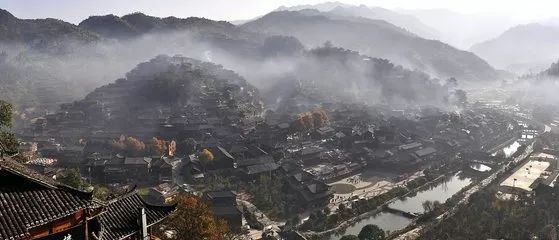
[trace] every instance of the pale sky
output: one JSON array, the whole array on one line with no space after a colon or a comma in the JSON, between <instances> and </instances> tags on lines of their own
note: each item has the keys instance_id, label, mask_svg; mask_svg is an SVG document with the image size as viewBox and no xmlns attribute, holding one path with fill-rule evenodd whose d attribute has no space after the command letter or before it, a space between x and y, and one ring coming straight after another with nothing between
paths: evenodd
<instances>
[{"instance_id":1,"label":"pale sky","mask_svg":"<svg viewBox=\"0 0 559 240\"><path fill-rule=\"evenodd\" d=\"M193 16L204 17L216 20L233 20L248 19L265 14L282 5L289 6L325 2L320 0L0 0L0 8L5 9L20 18L44 18L49 17L61 19L73 23L77 23L91 15L102 15L112 13L118 16L139 11L151 15L163 17L168 16L186 17ZM424 9L443 8L466 14L488 13L508 16L521 19L542 19L559 16L559 0L416 0L340 0L340 2L351 4L362 4L387 8Z\"/></svg>"}]
</instances>

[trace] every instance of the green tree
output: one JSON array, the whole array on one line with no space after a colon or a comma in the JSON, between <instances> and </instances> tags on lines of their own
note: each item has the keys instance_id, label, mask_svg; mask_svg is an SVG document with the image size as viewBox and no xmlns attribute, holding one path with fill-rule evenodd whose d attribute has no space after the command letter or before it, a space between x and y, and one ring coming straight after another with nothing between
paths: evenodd
<instances>
[{"instance_id":1,"label":"green tree","mask_svg":"<svg viewBox=\"0 0 559 240\"><path fill-rule=\"evenodd\" d=\"M77 189L81 189L86 185L84 181L83 181L80 173L78 169L68 169L66 170L65 170L59 174L57 174L57 180L62 183Z\"/></svg>"},{"instance_id":2,"label":"green tree","mask_svg":"<svg viewBox=\"0 0 559 240\"><path fill-rule=\"evenodd\" d=\"M7 102L0 100L0 156L4 154L13 154L17 152L18 142L14 134L9 131L12 126L12 114L13 108L11 104Z\"/></svg>"},{"instance_id":3,"label":"green tree","mask_svg":"<svg viewBox=\"0 0 559 240\"><path fill-rule=\"evenodd\" d=\"M359 240L382 240L386 239L385 232L377 226L373 224L369 224L369 225L364 226L358 235Z\"/></svg>"},{"instance_id":4,"label":"green tree","mask_svg":"<svg viewBox=\"0 0 559 240\"><path fill-rule=\"evenodd\" d=\"M341 238L339 239L342 240L359 240L359 238L357 236L353 235L345 235Z\"/></svg>"},{"instance_id":5,"label":"green tree","mask_svg":"<svg viewBox=\"0 0 559 240\"><path fill-rule=\"evenodd\" d=\"M11 128L12 114L13 108L11 104L7 102L0 100L0 127Z\"/></svg>"}]
</instances>

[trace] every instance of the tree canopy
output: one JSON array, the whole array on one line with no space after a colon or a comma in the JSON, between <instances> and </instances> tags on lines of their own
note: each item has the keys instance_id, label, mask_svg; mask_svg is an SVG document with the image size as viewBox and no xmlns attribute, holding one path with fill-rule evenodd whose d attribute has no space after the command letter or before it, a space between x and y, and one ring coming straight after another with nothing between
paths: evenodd
<instances>
[{"instance_id":1,"label":"tree canopy","mask_svg":"<svg viewBox=\"0 0 559 240\"><path fill-rule=\"evenodd\" d=\"M357 236L353 235L345 235L341 238L339 239L342 240L359 240L359 238Z\"/></svg>"},{"instance_id":2,"label":"tree canopy","mask_svg":"<svg viewBox=\"0 0 559 240\"><path fill-rule=\"evenodd\" d=\"M165 140L156 138L157 137L153 137L151 142L151 146L153 150L156 154L163 155L167 152L168 148L167 146L168 144Z\"/></svg>"},{"instance_id":3,"label":"tree canopy","mask_svg":"<svg viewBox=\"0 0 559 240\"><path fill-rule=\"evenodd\" d=\"M203 149L203 150L199 155L199 159L204 163L208 163L212 161L213 161L214 157L213 153L209 150L207 149Z\"/></svg>"},{"instance_id":4,"label":"tree canopy","mask_svg":"<svg viewBox=\"0 0 559 240\"><path fill-rule=\"evenodd\" d=\"M126 137L122 134L119 139L114 141L113 140L112 146L116 151L120 151L128 155L129 156L140 156L144 154L146 146L145 143L133 137Z\"/></svg>"},{"instance_id":5,"label":"tree canopy","mask_svg":"<svg viewBox=\"0 0 559 240\"><path fill-rule=\"evenodd\" d=\"M67 169L56 175L57 176L57 180L60 182L77 189L82 189L86 187L87 186L87 182L84 182L78 169Z\"/></svg>"},{"instance_id":6,"label":"tree canopy","mask_svg":"<svg viewBox=\"0 0 559 240\"><path fill-rule=\"evenodd\" d=\"M12 105L9 103L2 100L0 100L0 128L11 128L12 113L13 109Z\"/></svg>"},{"instance_id":7,"label":"tree canopy","mask_svg":"<svg viewBox=\"0 0 559 240\"><path fill-rule=\"evenodd\" d=\"M307 112L299 113L296 120L293 124L294 128L298 130L310 130L318 128L325 126L329 123L329 119L328 115L325 111L321 109L318 109L313 111Z\"/></svg>"},{"instance_id":8,"label":"tree canopy","mask_svg":"<svg viewBox=\"0 0 559 240\"><path fill-rule=\"evenodd\" d=\"M370 224L363 227L358 236L359 240L382 240L386 239L385 232L377 226L373 224Z\"/></svg>"},{"instance_id":9,"label":"tree canopy","mask_svg":"<svg viewBox=\"0 0 559 240\"><path fill-rule=\"evenodd\" d=\"M9 131L12 126L12 114L13 108L11 104L7 102L0 100L0 154L11 154L17 152L18 142L14 134Z\"/></svg>"},{"instance_id":10,"label":"tree canopy","mask_svg":"<svg viewBox=\"0 0 559 240\"><path fill-rule=\"evenodd\" d=\"M180 195L175 198L175 202L177 205L177 210L162 223L164 229L174 230L177 233L173 239L178 240L217 240L228 239L230 233L225 221L219 220L214 217L207 205L205 205L199 197L191 195Z\"/></svg>"}]
</instances>

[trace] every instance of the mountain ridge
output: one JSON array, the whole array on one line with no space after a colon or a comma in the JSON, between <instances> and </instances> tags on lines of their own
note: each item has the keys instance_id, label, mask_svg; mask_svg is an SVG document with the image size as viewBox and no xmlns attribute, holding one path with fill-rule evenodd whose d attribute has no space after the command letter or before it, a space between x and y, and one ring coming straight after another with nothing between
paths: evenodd
<instances>
[{"instance_id":1,"label":"mountain ridge","mask_svg":"<svg viewBox=\"0 0 559 240\"><path fill-rule=\"evenodd\" d=\"M481 58L470 52L460 50L439 41L423 39L412 34L406 34L401 31L394 30L399 28L385 21L381 24L373 24L381 21L358 22L338 17L331 17L327 14L314 15L310 16L304 12L289 11L270 13L261 18L240 26L246 29L270 34L294 36L309 47L321 45L326 41L332 41L335 45L361 52L366 55L389 59L394 62L431 73L442 78L455 77L467 80L489 80L499 78L499 73Z\"/></svg>"},{"instance_id":2,"label":"mountain ridge","mask_svg":"<svg viewBox=\"0 0 559 240\"><path fill-rule=\"evenodd\" d=\"M370 7L363 4L359 5L354 5L337 2L328 2L324 3L311 5L298 5L290 7L280 7L273 11L298 11L306 9L315 9L322 12L326 12L343 16L347 16L362 17L370 19L383 20L397 26L405 29L424 38L433 39L439 39L439 33L433 28L425 24L419 19L411 15L401 13L384 8L378 7Z\"/></svg>"},{"instance_id":3,"label":"mountain ridge","mask_svg":"<svg viewBox=\"0 0 559 240\"><path fill-rule=\"evenodd\" d=\"M493 64L499 67L522 71L542 69L548 66L549 62L554 61L559 57L559 26L548 25L537 23L532 23L528 24L518 25L509 29L492 39L473 45L470 50L485 58Z\"/></svg>"}]
</instances>

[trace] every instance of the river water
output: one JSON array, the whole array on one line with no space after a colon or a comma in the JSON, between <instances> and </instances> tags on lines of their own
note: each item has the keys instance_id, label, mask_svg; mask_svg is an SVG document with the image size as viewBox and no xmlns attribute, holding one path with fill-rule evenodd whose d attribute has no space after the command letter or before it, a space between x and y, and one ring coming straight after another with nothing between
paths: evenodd
<instances>
[{"instance_id":1,"label":"river water","mask_svg":"<svg viewBox=\"0 0 559 240\"><path fill-rule=\"evenodd\" d=\"M416 195L410 195L404 199L398 200L388 205L390 208L400 210L406 212L412 213L416 213L420 214L424 212L423 208L422 203L426 201L437 201L443 203L453 195L465 187L471 184L471 178L462 177L457 174L444 180L440 183L426 190L418 192Z\"/></svg>"},{"instance_id":2,"label":"river water","mask_svg":"<svg viewBox=\"0 0 559 240\"><path fill-rule=\"evenodd\" d=\"M471 165L470 164L470 169L471 168L479 172L486 172L492 170L492 168L484 164L479 163L475 163Z\"/></svg>"},{"instance_id":3,"label":"river water","mask_svg":"<svg viewBox=\"0 0 559 240\"><path fill-rule=\"evenodd\" d=\"M517 140L502 149L505 154L505 157L509 157L513 155L521 145ZM496 152L491 155L495 156L498 152Z\"/></svg>"},{"instance_id":4,"label":"river water","mask_svg":"<svg viewBox=\"0 0 559 240\"><path fill-rule=\"evenodd\" d=\"M412 213L423 213L424 209L423 208L422 203L428 200L431 201L438 201L443 203L453 195L471 183L473 179L466 177L462 177L457 174L443 180L437 184L427 189L420 191L417 193L398 200L388 205L391 208ZM387 212L382 212L380 213L361 220L341 232L341 233L330 236L330 240L338 240L344 235L358 235L358 234L362 227L368 224L374 224L386 231L395 231L403 229L412 222L412 219L407 218L398 214Z\"/></svg>"}]
</instances>

